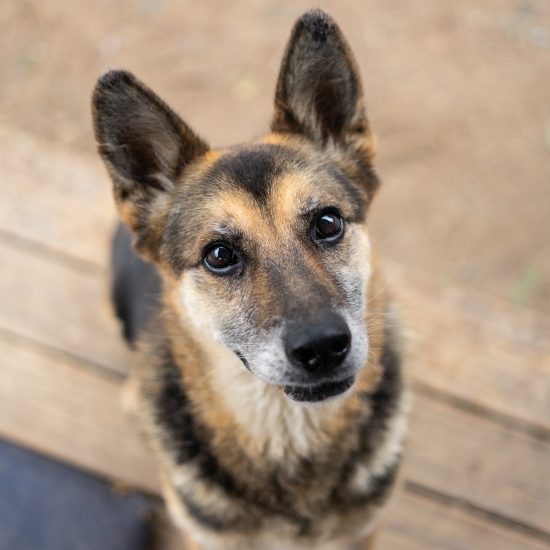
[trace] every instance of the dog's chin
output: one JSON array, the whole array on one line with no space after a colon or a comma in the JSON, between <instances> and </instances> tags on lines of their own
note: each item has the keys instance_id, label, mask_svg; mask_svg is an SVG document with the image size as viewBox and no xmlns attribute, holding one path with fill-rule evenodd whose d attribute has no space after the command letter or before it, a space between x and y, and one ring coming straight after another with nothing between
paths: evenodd
<instances>
[{"instance_id":1,"label":"dog's chin","mask_svg":"<svg viewBox=\"0 0 550 550\"><path fill-rule=\"evenodd\" d=\"M346 393L353 385L355 381L355 375L335 382L324 382L318 385L304 386L282 386L283 393L292 400L303 404L324 402L330 399L338 397Z\"/></svg>"}]
</instances>

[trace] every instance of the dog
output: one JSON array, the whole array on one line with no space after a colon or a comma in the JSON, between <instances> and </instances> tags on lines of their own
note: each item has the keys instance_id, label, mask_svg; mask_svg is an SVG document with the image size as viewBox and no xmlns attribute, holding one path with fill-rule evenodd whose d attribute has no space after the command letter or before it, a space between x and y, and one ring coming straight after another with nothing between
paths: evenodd
<instances>
[{"instance_id":1,"label":"dog","mask_svg":"<svg viewBox=\"0 0 550 550\"><path fill-rule=\"evenodd\" d=\"M373 169L374 139L365 113L360 77L351 49L331 16L316 9L297 20L284 55L276 87L274 115L268 137L223 150L214 150L153 92L127 71L110 71L99 79L93 95L93 120L99 152L112 178L115 201L124 225L118 228L113 247L114 301L128 341L138 349L131 384L135 391L134 411L158 459L165 502L190 549L371 549L398 475L406 426L406 398L396 324L387 321L393 310L369 238L365 219L380 183Z\"/></svg>"}]
</instances>

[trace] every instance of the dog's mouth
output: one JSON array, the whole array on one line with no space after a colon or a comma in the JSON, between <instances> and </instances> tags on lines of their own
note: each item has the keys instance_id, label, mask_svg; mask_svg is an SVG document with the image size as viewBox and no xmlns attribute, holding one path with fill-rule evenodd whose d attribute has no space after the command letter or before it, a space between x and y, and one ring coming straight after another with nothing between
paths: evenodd
<instances>
[{"instance_id":1,"label":"dog's mouth","mask_svg":"<svg viewBox=\"0 0 550 550\"><path fill-rule=\"evenodd\" d=\"M325 382L317 385L309 386L281 386L283 392L291 399L298 402L306 402L313 403L320 402L325 400L342 394L351 388L355 381L355 376L350 377L336 382Z\"/></svg>"}]
</instances>

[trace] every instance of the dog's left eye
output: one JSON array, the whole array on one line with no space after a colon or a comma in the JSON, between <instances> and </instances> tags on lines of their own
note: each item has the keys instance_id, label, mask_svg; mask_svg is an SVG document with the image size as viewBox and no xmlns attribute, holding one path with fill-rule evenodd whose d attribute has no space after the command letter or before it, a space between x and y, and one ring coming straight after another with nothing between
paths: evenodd
<instances>
[{"instance_id":1,"label":"dog's left eye","mask_svg":"<svg viewBox=\"0 0 550 550\"><path fill-rule=\"evenodd\" d=\"M315 240L321 240L331 242L339 240L343 233L344 229L344 221L340 215L333 211L326 211L321 213L314 219L313 232L313 236Z\"/></svg>"},{"instance_id":2,"label":"dog's left eye","mask_svg":"<svg viewBox=\"0 0 550 550\"><path fill-rule=\"evenodd\" d=\"M219 274L225 274L233 271L232 268L240 262L240 258L229 246L222 244L214 244L207 249L203 259L205 264L212 272Z\"/></svg>"}]
</instances>

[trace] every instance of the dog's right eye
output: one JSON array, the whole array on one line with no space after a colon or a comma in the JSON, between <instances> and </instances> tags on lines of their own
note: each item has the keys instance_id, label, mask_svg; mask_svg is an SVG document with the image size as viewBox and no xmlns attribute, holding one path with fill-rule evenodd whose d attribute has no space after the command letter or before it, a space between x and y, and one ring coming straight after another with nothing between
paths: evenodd
<instances>
[{"instance_id":1,"label":"dog's right eye","mask_svg":"<svg viewBox=\"0 0 550 550\"><path fill-rule=\"evenodd\" d=\"M235 267L240 261L239 257L229 246L222 244L214 244L207 249L204 258L204 262L207 268L211 271L217 274L225 274L231 272L234 265Z\"/></svg>"},{"instance_id":2,"label":"dog's right eye","mask_svg":"<svg viewBox=\"0 0 550 550\"><path fill-rule=\"evenodd\" d=\"M331 209L323 211L314 218L310 232L315 241L320 241L325 242L328 244L336 244L341 238L344 232L344 220L337 211Z\"/></svg>"}]
</instances>

